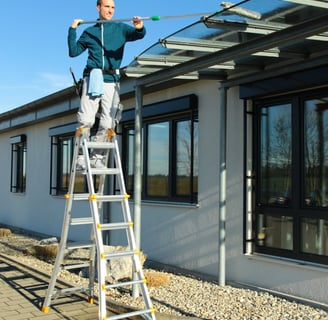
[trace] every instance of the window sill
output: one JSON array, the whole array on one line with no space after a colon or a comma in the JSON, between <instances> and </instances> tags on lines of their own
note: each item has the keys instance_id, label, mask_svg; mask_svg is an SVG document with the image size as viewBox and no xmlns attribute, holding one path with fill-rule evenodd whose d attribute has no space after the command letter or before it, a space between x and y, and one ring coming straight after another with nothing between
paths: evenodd
<instances>
[{"instance_id":1,"label":"window sill","mask_svg":"<svg viewBox=\"0 0 328 320\"><path fill-rule=\"evenodd\" d=\"M17 196L26 196L26 192L11 192L12 195Z\"/></svg>"},{"instance_id":2,"label":"window sill","mask_svg":"<svg viewBox=\"0 0 328 320\"><path fill-rule=\"evenodd\" d=\"M141 205L145 205L161 207L166 206L164 207L169 207L184 208L182 207L189 208L194 208L196 209L200 207L199 204L195 204L180 202L156 201L146 200L142 200ZM58 199L66 199L64 194L59 194L61 195L52 195L53 198ZM134 200L132 199L128 201L130 202L128 203L134 204Z\"/></svg>"},{"instance_id":3,"label":"window sill","mask_svg":"<svg viewBox=\"0 0 328 320\"><path fill-rule=\"evenodd\" d=\"M258 254L254 253L252 254L248 253L244 255L248 258L246 259L262 262L266 262L271 264L273 263L286 266L295 268L296 267L304 270L305 269L312 271L327 273L328 273L328 266L323 264L316 263L312 263L307 261L302 261L280 257L276 257L263 254Z\"/></svg>"},{"instance_id":4,"label":"window sill","mask_svg":"<svg viewBox=\"0 0 328 320\"><path fill-rule=\"evenodd\" d=\"M163 207L163 206L168 207L175 207L179 208L183 207L190 208L199 208L199 204L186 203L182 202L178 202L160 201L142 200L141 204L144 205L154 206L158 206ZM131 199L131 203L134 203L133 199L132 201Z\"/></svg>"}]
</instances>

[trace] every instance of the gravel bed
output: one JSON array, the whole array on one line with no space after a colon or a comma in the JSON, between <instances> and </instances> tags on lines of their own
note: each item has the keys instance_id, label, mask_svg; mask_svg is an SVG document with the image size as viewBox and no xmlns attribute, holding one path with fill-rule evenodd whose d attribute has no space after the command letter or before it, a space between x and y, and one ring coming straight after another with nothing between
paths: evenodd
<instances>
[{"instance_id":1,"label":"gravel bed","mask_svg":"<svg viewBox=\"0 0 328 320\"><path fill-rule=\"evenodd\" d=\"M190 276L160 272L169 278L169 283L158 287L149 287L150 295L154 306L157 312L165 313L170 315L195 317L201 319L221 320L225 319L242 320L319 320L328 319L328 313L324 310L313 307L274 296L265 292L256 291L228 286L222 287L213 282L203 281ZM52 269L52 263L41 260L27 253L26 249L37 244L40 239L24 234L14 233L7 237L0 238L0 253L13 257L18 261L51 275ZM139 298L132 298L129 290L124 291L115 289L111 289L108 293L109 298L118 303L138 307L143 303L143 299ZM76 284L86 283L86 279L67 271L61 271L60 278L65 281ZM144 269L145 273L150 272L158 272L150 269Z\"/></svg>"}]
</instances>

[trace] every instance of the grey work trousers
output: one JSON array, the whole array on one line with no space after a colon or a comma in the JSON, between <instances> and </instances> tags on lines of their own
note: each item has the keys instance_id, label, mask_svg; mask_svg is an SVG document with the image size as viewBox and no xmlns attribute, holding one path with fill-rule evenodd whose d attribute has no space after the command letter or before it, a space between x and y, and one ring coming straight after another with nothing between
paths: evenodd
<instances>
[{"instance_id":1,"label":"grey work trousers","mask_svg":"<svg viewBox=\"0 0 328 320\"><path fill-rule=\"evenodd\" d=\"M119 83L104 83L104 95L94 97L88 94L87 95L88 87L88 83L89 77L86 77L83 82L83 87L80 107L77 114L77 119L81 126L85 127L90 128L94 125L97 112L100 111L100 115L99 130L103 131L115 127L115 118L117 114L120 104L120 99L119 95L120 85Z\"/></svg>"}]
</instances>

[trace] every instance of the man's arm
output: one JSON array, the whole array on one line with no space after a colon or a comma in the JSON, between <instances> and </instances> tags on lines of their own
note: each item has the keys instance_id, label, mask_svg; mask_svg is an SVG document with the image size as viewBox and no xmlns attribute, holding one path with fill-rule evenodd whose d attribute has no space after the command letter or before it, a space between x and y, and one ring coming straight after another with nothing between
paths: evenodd
<instances>
[{"instance_id":1,"label":"man's arm","mask_svg":"<svg viewBox=\"0 0 328 320\"><path fill-rule=\"evenodd\" d=\"M77 34L76 30L82 20L80 19L74 19L69 29L68 34L68 40L69 56L71 57L75 57L79 55L86 50L86 48L83 43L83 34L80 38L78 42L77 39Z\"/></svg>"}]
</instances>

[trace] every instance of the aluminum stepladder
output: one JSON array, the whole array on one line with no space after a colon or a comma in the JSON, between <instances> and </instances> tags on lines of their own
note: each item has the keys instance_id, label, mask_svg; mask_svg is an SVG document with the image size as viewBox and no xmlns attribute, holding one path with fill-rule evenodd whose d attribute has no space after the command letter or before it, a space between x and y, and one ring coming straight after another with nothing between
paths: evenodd
<instances>
[{"instance_id":1,"label":"aluminum stepladder","mask_svg":"<svg viewBox=\"0 0 328 320\"><path fill-rule=\"evenodd\" d=\"M112 319L125 319L135 316L140 316L145 319L156 320L155 311L151 301L140 261L139 251L136 245L128 200L129 198L126 192L118 144L114 130L109 128L106 142L89 142L89 135L85 128L78 128L76 134L70 179L68 192L65 196L66 202L62 228L61 238L51 278L42 307L42 311L47 313L53 300L61 296L84 292L88 295L87 300L92 304L94 300L95 270L97 268L99 316L99 320ZM138 285L145 304L143 309L107 317L107 308L106 293L107 289L123 287L133 285ZM133 280L110 284L106 283L106 266L108 261L112 259L118 259L129 256L132 260L133 272ZM89 285L59 289L55 288L60 271L64 269L69 270L80 269L89 267ZM103 231L125 230L129 250L110 253L104 251ZM121 202L122 216L122 222L106 223L102 222L100 211L104 202ZM87 181L88 193L74 193L75 177L82 174L76 170L77 157L82 149L86 166L84 173ZM105 159L107 164L111 149L113 153L114 163L113 168L92 168L90 164L90 152L97 149L105 150ZM90 242L84 243L69 242L68 238L70 227L90 224ZM80 249L89 249L89 261L85 263L76 263L65 266L65 251ZM88 201L90 206L90 217L72 217L72 207L74 201ZM120 194L104 195L104 188L106 176L115 176L120 190ZM99 189L95 192L94 176L99 176Z\"/></svg>"}]
</instances>

